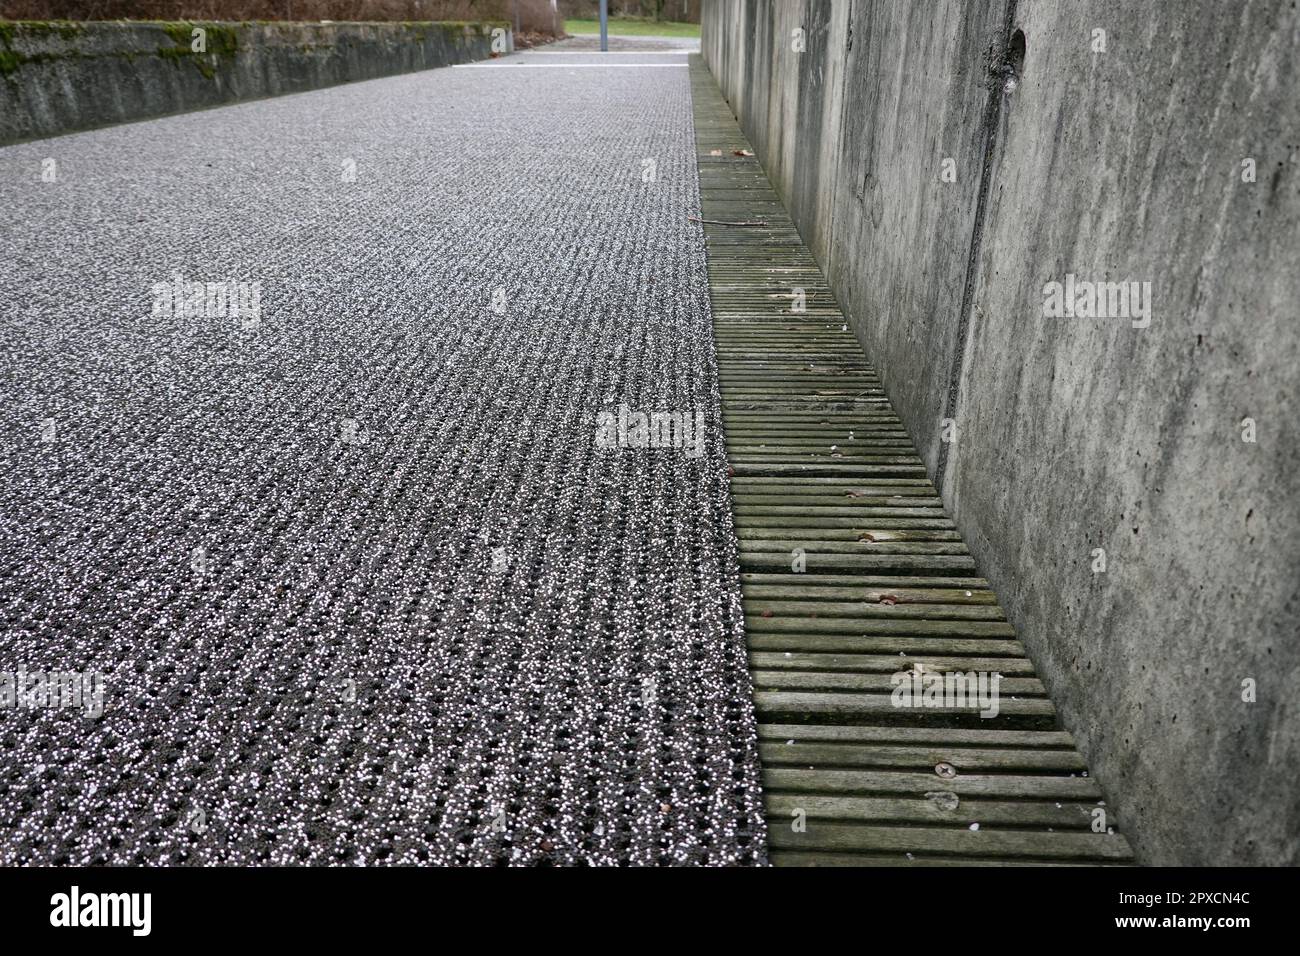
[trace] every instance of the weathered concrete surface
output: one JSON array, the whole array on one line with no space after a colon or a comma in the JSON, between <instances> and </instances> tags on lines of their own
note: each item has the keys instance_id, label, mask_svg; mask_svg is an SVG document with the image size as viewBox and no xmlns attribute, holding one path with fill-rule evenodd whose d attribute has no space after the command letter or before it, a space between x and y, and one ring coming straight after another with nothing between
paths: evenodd
<instances>
[{"instance_id":1,"label":"weathered concrete surface","mask_svg":"<svg viewBox=\"0 0 1300 956\"><path fill-rule=\"evenodd\" d=\"M901 0L883 4L868 18L856 5L850 46L850 5L782 4L761 7L769 16L729 21L732 34L721 43L712 22L702 41L734 109L787 203L804 239L817 255L872 355L888 355L887 342L908 352L908 365L883 364L879 371L924 458L933 465L939 453L940 419L928 410L942 406L959 329L947 320L959 310L975 206L975 190L956 189L921 170L919 157L953 156L968 178L979 168L982 145L980 121L988 94L978 82L998 18L992 12L979 23L959 16L961 0L948 0L936 6ZM807 52L793 53L792 31L803 26ZM913 57L895 56L904 43L916 48ZM917 62L945 65L943 69L916 69ZM771 82L772 63L780 82ZM861 264L872 262L869 276Z\"/></svg>"},{"instance_id":2,"label":"weathered concrete surface","mask_svg":"<svg viewBox=\"0 0 1300 956\"><path fill-rule=\"evenodd\" d=\"M493 28L505 29L508 49L511 39L507 24L434 22L321 24L316 23L100 22L0 22L0 144L190 110L481 59L490 56ZM203 28L205 53L192 50L194 28Z\"/></svg>"},{"instance_id":3,"label":"weathered concrete surface","mask_svg":"<svg viewBox=\"0 0 1300 956\"><path fill-rule=\"evenodd\" d=\"M961 2L745 3L720 0L705 9L702 50L859 333L981 566L998 589L1063 716L1120 812L1139 855L1148 863L1295 863L1300 857L1297 612L1300 608L1300 462L1290 401L1300 390L1300 248L1300 148L1294 138L1300 21L1294 8L1269 2L1191 3L1133 10L1117 2ZM1044 318L1044 285L1069 273L1091 281L1150 281L1154 301L1149 328L1126 319ZM1005 53L1016 29L1027 38L1022 72L1008 90ZM792 52L791 30L807 30L806 52ZM942 420L956 419L957 442L944 444ZM1246 678L1258 682L1256 703L1241 700ZM1246 417L1256 422L1257 443L1241 440ZM1243 182L1245 159L1256 162L1256 182ZM957 182L943 181L944 158L952 158ZM1097 548L1106 549L1106 571L1093 572Z\"/></svg>"}]
</instances>

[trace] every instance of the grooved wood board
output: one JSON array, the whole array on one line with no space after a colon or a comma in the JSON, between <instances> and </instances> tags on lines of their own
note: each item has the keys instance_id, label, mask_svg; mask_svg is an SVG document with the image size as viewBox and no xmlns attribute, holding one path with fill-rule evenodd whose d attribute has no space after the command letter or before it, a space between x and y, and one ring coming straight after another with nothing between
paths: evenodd
<instances>
[{"instance_id":1,"label":"grooved wood board","mask_svg":"<svg viewBox=\"0 0 1300 956\"><path fill-rule=\"evenodd\" d=\"M772 862L778 865L1112 865L1132 862L1132 852L1068 733L1061 730L1050 697L957 531L825 279L756 158L699 56L692 56L691 71L703 228L707 243L715 339L741 568ZM971 674L999 675L997 716L968 704L900 708L891 697L896 674Z\"/></svg>"}]
</instances>

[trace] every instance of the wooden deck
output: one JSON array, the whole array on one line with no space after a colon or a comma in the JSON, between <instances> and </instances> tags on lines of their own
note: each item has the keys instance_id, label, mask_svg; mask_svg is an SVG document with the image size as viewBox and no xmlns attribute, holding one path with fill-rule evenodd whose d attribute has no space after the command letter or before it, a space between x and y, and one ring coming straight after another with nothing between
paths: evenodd
<instances>
[{"instance_id":1,"label":"wooden deck","mask_svg":"<svg viewBox=\"0 0 1300 956\"><path fill-rule=\"evenodd\" d=\"M733 494L773 863L789 865L910 865L1109 864L1132 862L1132 852L1080 757L997 600L969 553L818 267L756 159L699 55L690 57L700 185L720 381ZM973 706L898 707L891 698L893 674L999 673L999 715L987 719ZM804 289L806 312L792 312L794 288ZM1106 813L1101 833L1094 830L1098 809Z\"/></svg>"}]
</instances>

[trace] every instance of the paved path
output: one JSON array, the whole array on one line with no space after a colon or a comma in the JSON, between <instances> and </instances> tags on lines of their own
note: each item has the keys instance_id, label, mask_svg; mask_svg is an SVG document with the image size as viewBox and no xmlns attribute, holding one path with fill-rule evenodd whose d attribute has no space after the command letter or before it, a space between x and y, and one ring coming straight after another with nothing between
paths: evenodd
<instances>
[{"instance_id":1,"label":"paved path","mask_svg":"<svg viewBox=\"0 0 1300 956\"><path fill-rule=\"evenodd\" d=\"M608 37L608 51L616 54L654 52L652 53L681 55L700 52L700 38L633 36L610 33ZM529 51L525 55L583 52L599 54L599 34L579 35Z\"/></svg>"},{"instance_id":2,"label":"paved path","mask_svg":"<svg viewBox=\"0 0 1300 956\"><path fill-rule=\"evenodd\" d=\"M0 203L6 211L0 274L5 410L0 467L0 671L102 673L106 711L97 720L54 709L0 711L0 863L742 862L763 859L764 835L701 237L686 215L699 213L688 80L683 56L559 56L529 53L480 68L439 69L0 149ZM703 450L596 447L595 415L618 407L705 413ZM204 316L166 314L165 284L185 280L260 284L259 313L231 317L211 287ZM56 161L56 182L40 181L45 158Z\"/></svg>"}]
</instances>

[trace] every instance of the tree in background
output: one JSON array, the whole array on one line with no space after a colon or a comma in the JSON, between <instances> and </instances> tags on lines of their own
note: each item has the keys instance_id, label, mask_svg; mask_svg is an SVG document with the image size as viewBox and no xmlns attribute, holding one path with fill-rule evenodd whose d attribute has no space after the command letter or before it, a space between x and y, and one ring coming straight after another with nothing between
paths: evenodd
<instances>
[{"instance_id":1,"label":"tree in background","mask_svg":"<svg viewBox=\"0 0 1300 956\"><path fill-rule=\"evenodd\" d=\"M702 0L609 0L610 17L621 17L696 23L700 22ZM558 0L559 12L565 19L596 19L599 14L599 0Z\"/></svg>"}]
</instances>

